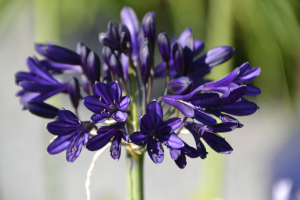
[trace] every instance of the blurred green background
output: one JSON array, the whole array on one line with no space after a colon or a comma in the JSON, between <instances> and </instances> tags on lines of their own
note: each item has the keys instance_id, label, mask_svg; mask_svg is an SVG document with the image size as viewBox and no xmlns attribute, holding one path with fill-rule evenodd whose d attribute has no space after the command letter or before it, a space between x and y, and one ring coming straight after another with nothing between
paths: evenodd
<instances>
[{"instance_id":1,"label":"blurred green background","mask_svg":"<svg viewBox=\"0 0 300 200\"><path fill-rule=\"evenodd\" d=\"M34 34L32 43L51 41L75 50L77 41L82 41L99 53L101 52L97 33L106 31L107 21L112 20L120 24L119 13L124 5L132 7L140 20L147 11L156 11L156 32L166 31L169 36L178 35L187 27L191 26L195 38L205 41L205 51L217 46L224 45L234 46L236 50L235 56L230 61L215 68L210 76L212 78L219 78L227 74L231 70L248 60L251 66L260 66L263 72L253 83L263 91L262 95L252 99L259 103L259 107L269 104L269 109L281 108L282 117L290 119L296 124L299 115L300 85L300 37L300 0L294 0L184 0L153 0L149 1L127 0L46 0L0 0L0 37L10 33L12 23L27 11L30 21L28 28ZM222 196L222 178L224 162L223 158L217 157L209 160L203 164L202 175L198 178L204 181L195 192L186 196L192 199L215 199ZM28 50L28 55L33 52L33 48Z\"/></svg>"}]
</instances>

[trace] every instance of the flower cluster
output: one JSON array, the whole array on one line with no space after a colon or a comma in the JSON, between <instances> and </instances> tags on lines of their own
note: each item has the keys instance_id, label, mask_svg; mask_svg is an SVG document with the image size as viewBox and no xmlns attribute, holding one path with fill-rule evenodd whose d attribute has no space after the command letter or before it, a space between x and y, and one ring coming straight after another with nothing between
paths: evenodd
<instances>
[{"instance_id":1,"label":"flower cluster","mask_svg":"<svg viewBox=\"0 0 300 200\"><path fill-rule=\"evenodd\" d=\"M99 34L99 40L103 45L101 62L99 56L80 41L77 45L76 52L51 43L43 44L35 44L35 49L44 58L40 61L35 57L26 58L29 72L18 72L15 76L16 83L23 88L17 94L24 109L38 116L55 120L47 124L48 131L57 136L48 147L47 151L51 154L56 154L66 150L67 162L74 162L84 146L91 151L96 151L111 143L111 157L116 160L120 159L122 145L126 146L126 150L136 154L142 154L147 151L149 156L154 163L159 164L164 160L164 146L169 149L171 157L179 168L183 168L187 165L186 157L195 158L199 157L203 159L207 156L206 148L203 141L218 153L229 154L234 150L219 134L243 127L241 123L232 116L244 116L252 114L259 108L256 104L245 99L245 96L255 96L261 93L260 89L250 84L260 73L260 68L251 66L247 62L236 68L226 76L216 81L209 81L204 78L214 67L229 60L234 54L234 47L222 46L212 49L201 55L200 54L204 47L204 43L200 40L194 39L191 28L186 28L178 38L174 37L171 42L165 32L156 33L154 12L147 12L140 24L134 11L128 7L124 7L121 12L121 24L110 21L106 31ZM74 108L74 113L68 110L60 109L46 103L45 100L59 93L65 93L69 95L71 104ZM161 91L161 95L155 100L150 100L153 81L160 78L166 78L165 89ZM89 120L80 121L77 110L81 101L88 110L94 113ZM196 145L192 147L179 137L183 128L187 129L194 137ZM154 56L156 43L162 59L155 68ZM69 80L63 81L56 77L60 74L69 75ZM179 117L180 111L185 118ZM176 117L171 117L176 110Z\"/></svg>"}]
</instances>

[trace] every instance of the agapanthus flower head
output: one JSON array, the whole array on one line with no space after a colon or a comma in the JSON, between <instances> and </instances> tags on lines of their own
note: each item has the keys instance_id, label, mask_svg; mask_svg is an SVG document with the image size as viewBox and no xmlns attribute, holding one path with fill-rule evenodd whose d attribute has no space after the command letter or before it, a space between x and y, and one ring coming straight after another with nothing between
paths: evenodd
<instances>
[{"instance_id":1,"label":"agapanthus flower head","mask_svg":"<svg viewBox=\"0 0 300 200\"><path fill-rule=\"evenodd\" d=\"M78 120L77 116L70 111L62 109L58 112L57 121L54 121L47 124L47 128L49 132L57 136L51 143L46 150L50 154L56 154L66 150L66 158L68 162L74 162L79 155L81 151L83 146L85 146L88 140L90 131L94 126L94 124L88 121L86 122L82 122Z\"/></svg>"},{"instance_id":2,"label":"agapanthus flower head","mask_svg":"<svg viewBox=\"0 0 300 200\"><path fill-rule=\"evenodd\" d=\"M139 122L140 128L140 132L134 132L130 137L131 141L135 144L142 146L147 145L147 150L150 157L153 161L157 164L162 162L164 158L164 152L162 144L164 144L169 147L175 149L179 149L184 146L183 142L178 136L173 133L177 128L179 128L182 122L182 119L177 117L170 118L163 122L163 112L161 107L159 103L154 100L148 104L147 109L147 113L141 117L140 116Z\"/></svg>"},{"instance_id":3,"label":"agapanthus flower head","mask_svg":"<svg viewBox=\"0 0 300 200\"><path fill-rule=\"evenodd\" d=\"M122 96L122 91L117 81L114 81L108 84L102 83L96 83L93 88L94 95L85 97L83 100L84 105L90 110L95 113L91 118L93 122L98 123L102 122L110 118L111 116L114 120L118 122L123 122L127 120L128 115L126 111L127 108L130 103L130 100L128 96Z\"/></svg>"}]
</instances>

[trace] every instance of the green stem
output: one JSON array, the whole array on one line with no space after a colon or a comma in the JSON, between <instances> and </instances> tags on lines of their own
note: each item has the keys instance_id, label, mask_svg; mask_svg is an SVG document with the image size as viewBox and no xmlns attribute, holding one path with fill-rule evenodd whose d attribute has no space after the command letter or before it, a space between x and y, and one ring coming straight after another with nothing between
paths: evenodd
<instances>
[{"instance_id":1,"label":"green stem","mask_svg":"<svg viewBox=\"0 0 300 200\"><path fill-rule=\"evenodd\" d=\"M127 151L126 161L127 169L126 168L127 175L127 200L142 200L144 199L143 188L143 162L144 154L139 155L131 151Z\"/></svg>"}]
</instances>

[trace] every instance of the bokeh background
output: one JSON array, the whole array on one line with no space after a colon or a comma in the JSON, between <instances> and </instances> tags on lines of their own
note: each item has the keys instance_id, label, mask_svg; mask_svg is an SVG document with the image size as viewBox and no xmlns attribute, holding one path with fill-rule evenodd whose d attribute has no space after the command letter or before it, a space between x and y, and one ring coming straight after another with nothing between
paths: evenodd
<instances>
[{"instance_id":1,"label":"bokeh background","mask_svg":"<svg viewBox=\"0 0 300 200\"><path fill-rule=\"evenodd\" d=\"M260 66L263 72L253 83L264 91L260 96L250 99L259 105L260 109L251 116L238 118L245 126L241 129L226 134L226 138L235 151L232 155L220 155L210 150L207 160L189 159L187 167L183 170L178 169L166 152L165 161L160 165L155 165L146 155L145 162L145 200L157 199L190 200L198 199L209 200L263 200L272 199L277 200L300 199L300 152L300 128L299 123L300 103L300 0L191 0L187 1L177 0L154 0L148 1L122 0L0 0L0 40L1 86L0 107L1 111L0 124L0 199L74 200L86 198L85 184L86 174L94 154L85 150L73 164L66 163L65 152L55 156L47 155L46 149L52 137L45 128L47 121L22 111L15 94L19 89L14 83L14 73L26 70L25 60L27 56L36 55L33 46L34 42L44 42L51 41L74 50L78 41L82 41L99 55L102 48L98 40L98 32L106 32L106 25L110 19L120 24L119 12L124 5L132 7L140 20L147 11L156 11L156 32L166 31L168 35L179 35L186 27L191 26L195 39L201 39L206 43L205 50L222 45L228 45L236 47L236 53L231 61L216 67L209 78L220 78L247 60L253 66ZM93 200L126 200L126 185L124 149L120 160L116 162L111 159L107 151L99 159L91 179L91 196ZM51 100L59 107L70 108L67 96L58 96ZM184 139L194 143L189 135L183 135ZM91 113L83 112L82 117L88 119ZM285 198L286 193L291 193L292 197ZM84 112L84 106L80 104L80 109ZM161 60L157 56L156 63Z\"/></svg>"}]
</instances>

